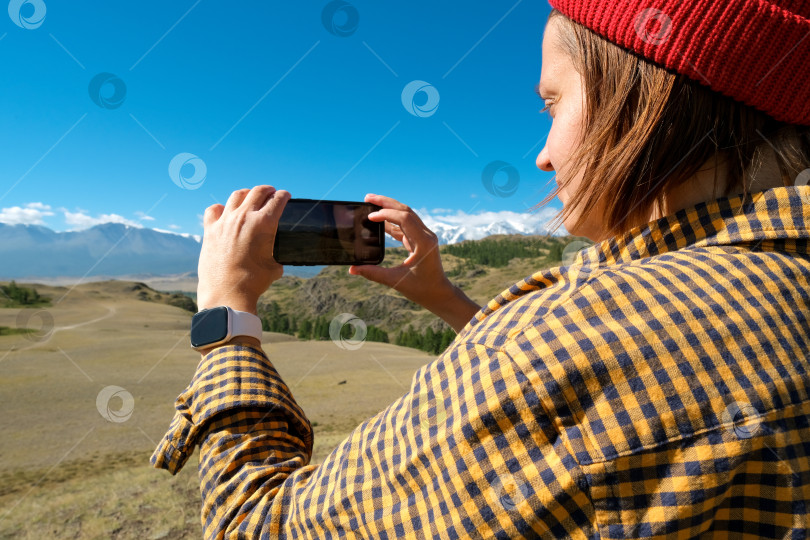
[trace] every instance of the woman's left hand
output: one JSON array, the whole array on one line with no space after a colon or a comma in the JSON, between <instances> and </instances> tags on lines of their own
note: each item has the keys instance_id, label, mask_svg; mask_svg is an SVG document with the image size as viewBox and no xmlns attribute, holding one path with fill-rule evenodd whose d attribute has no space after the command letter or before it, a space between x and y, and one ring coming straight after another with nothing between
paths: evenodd
<instances>
[{"instance_id":1,"label":"woman's left hand","mask_svg":"<svg viewBox=\"0 0 810 540\"><path fill-rule=\"evenodd\" d=\"M197 301L199 310L220 306L228 306L236 310L256 313L259 298L273 282L283 276L283 267L273 259L273 243L280 216L290 196L288 192L265 185L233 192L225 205L211 205L204 213L204 234L198 268L198 284Z\"/></svg>"},{"instance_id":2,"label":"woman's left hand","mask_svg":"<svg viewBox=\"0 0 810 540\"><path fill-rule=\"evenodd\" d=\"M362 276L372 281L391 287L410 300L426 308L442 319L458 333L481 308L446 277L442 264L437 235L428 228L411 208L392 198L368 193L364 201L380 206L381 210L371 213L369 219L375 222L385 222L385 231L396 240L402 242L409 255L399 266L389 268L374 265L356 266L350 267L349 274Z\"/></svg>"}]
</instances>

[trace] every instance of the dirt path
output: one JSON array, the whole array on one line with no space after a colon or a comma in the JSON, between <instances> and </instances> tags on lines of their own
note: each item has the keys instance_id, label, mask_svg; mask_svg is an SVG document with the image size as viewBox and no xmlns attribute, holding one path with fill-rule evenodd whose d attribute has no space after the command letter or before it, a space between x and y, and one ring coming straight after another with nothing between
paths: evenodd
<instances>
[{"instance_id":1,"label":"dirt path","mask_svg":"<svg viewBox=\"0 0 810 540\"><path fill-rule=\"evenodd\" d=\"M27 350L46 345L53 337L53 336L59 332L71 330L101 322L113 316L118 312L116 306L104 305L102 306L107 309L107 313L101 316L88 321L70 325L56 326L53 329L44 339L35 342L25 347L11 350L18 352Z\"/></svg>"}]
</instances>

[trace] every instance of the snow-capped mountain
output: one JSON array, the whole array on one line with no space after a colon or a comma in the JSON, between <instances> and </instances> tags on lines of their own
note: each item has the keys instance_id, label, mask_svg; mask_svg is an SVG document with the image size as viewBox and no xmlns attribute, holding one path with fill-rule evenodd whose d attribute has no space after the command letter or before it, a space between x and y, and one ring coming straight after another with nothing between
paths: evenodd
<instances>
[{"instance_id":1,"label":"snow-capped mountain","mask_svg":"<svg viewBox=\"0 0 810 540\"><path fill-rule=\"evenodd\" d=\"M56 232L43 226L31 225L9 225L0 223L0 278L53 277L112 276L139 274L168 275L196 271L201 244L193 237L115 223L101 224L82 231L68 232Z\"/></svg>"},{"instance_id":2,"label":"snow-capped mountain","mask_svg":"<svg viewBox=\"0 0 810 540\"><path fill-rule=\"evenodd\" d=\"M477 240L493 235L549 235L551 231L548 226L556 210L551 209L533 213L522 213L506 211L498 212L484 212L477 214L469 214L459 211L454 212L440 211L417 211L427 227L437 234L440 244L452 244L467 240ZM569 233L561 226L553 236L562 236Z\"/></svg>"}]
</instances>

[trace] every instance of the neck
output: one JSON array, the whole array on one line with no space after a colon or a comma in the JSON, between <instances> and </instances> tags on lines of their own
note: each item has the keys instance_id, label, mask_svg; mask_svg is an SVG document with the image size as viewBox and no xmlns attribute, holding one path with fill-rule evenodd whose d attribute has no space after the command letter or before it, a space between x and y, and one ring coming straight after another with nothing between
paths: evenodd
<instances>
[{"instance_id":1,"label":"neck","mask_svg":"<svg viewBox=\"0 0 810 540\"><path fill-rule=\"evenodd\" d=\"M694 176L664 195L663 209L656 203L651 213L649 221L653 221L704 202L708 202L726 196L742 195L744 192L753 193L785 185L781 177L775 153L769 148L765 155L762 165L753 177L747 170L744 180L747 190L740 181L729 189L729 181L726 160L718 161L716 165L714 159L708 161Z\"/></svg>"}]
</instances>

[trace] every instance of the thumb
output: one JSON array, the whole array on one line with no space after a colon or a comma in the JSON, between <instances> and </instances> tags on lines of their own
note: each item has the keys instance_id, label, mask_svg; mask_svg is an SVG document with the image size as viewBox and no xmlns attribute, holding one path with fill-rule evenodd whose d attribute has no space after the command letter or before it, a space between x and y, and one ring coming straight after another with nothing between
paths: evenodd
<instances>
[{"instance_id":1,"label":"thumb","mask_svg":"<svg viewBox=\"0 0 810 540\"><path fill-rule=\"evenodd\" d=\"M350 267L349 272L351 275L355 275L363 277L371 281L390 287L396 282L396 276L395 276L392 268L385 268L374 265L355 265Z\"/></svg>"}]
</instances>

